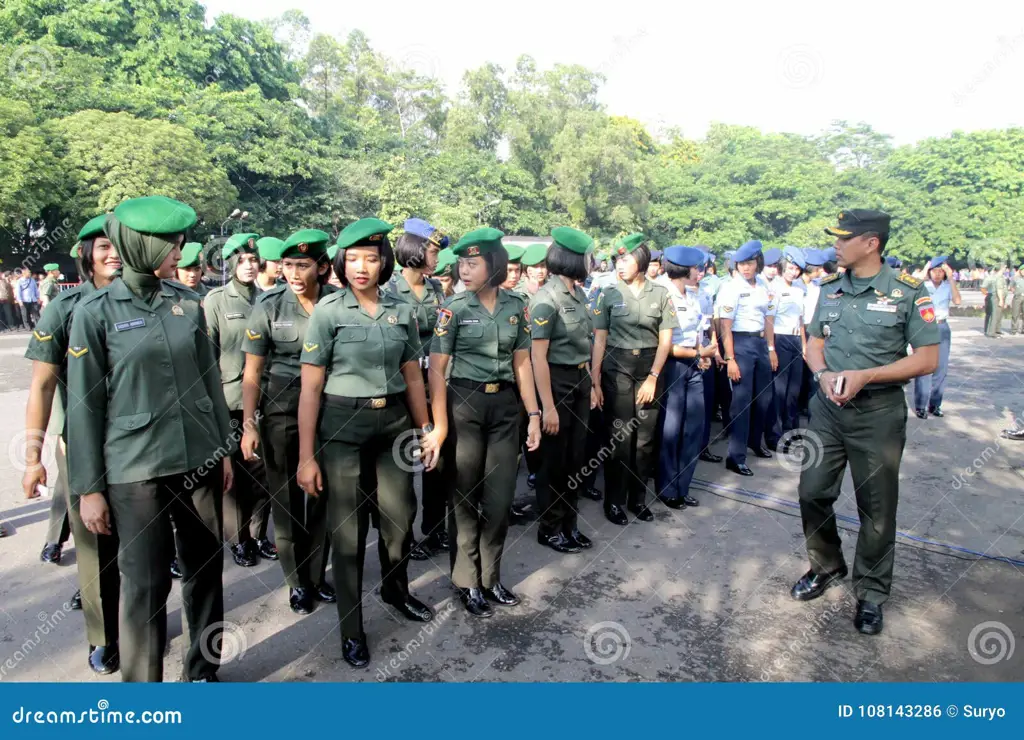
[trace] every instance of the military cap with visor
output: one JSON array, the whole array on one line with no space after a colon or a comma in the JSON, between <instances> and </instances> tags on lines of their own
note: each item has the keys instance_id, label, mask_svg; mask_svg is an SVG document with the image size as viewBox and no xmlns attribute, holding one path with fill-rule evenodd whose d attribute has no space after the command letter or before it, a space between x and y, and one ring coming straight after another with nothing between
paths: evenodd
<instances>
[{"instance_id":1,"label":"military cap with visor","mask_svg":"<svg viewBox=\"0 0 1024 740\"><path fill-rule=\"evenodd\" d=\"M870 232L881 234L888 234L890 229L890 216L882 211L866 209L849 209L839 213L837 226L825 228L825 234L845 239L855 237Z\"/></svg>"},{"instance_id":2,"label":"military cap with visor","mask_svg":"<svg viewBox=\"0 0 1024 740\"><path fill-rule=\"evenodd\" d=\"M440 247L445 249L449 244L449 237L440 230L422 219L416 218L411 218L404 222L403 229L405 233L423 238Z\"/></svg>"}]
</instances>

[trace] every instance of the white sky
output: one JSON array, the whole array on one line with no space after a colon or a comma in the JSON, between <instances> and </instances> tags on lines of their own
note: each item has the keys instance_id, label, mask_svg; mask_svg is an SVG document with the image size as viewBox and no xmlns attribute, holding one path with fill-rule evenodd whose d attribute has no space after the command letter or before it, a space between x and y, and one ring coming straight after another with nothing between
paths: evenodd
<instances>
[{"instance_id":1,"label":"white sky","mask_svg":"<svg viewBox=\"0 0 1024 740\"><path fill-rule=\"evenodd\" d=\"M366 33L373 48L417 70L441 78L450 94L457 92L463 72L491 60L511 70L518 55L530 54L543 69L555 63L578 63L607 75L600 97L610 113L635 117L654 129L678 125L688 137L701 137L710 121L753 125L765 130L815 134L835 119L864 120L901 143L960 130L1024 126L1024 3L984 1L935 3L865 0L828 7L823 3L797 0L683 2L519 0L493 3L465 0L386 0L334 4L324 0L205 0L210 18L224 11L260 20L296 7L309 17L313 31L343 37L354 28Z\"/></svg>"}]
</instances>

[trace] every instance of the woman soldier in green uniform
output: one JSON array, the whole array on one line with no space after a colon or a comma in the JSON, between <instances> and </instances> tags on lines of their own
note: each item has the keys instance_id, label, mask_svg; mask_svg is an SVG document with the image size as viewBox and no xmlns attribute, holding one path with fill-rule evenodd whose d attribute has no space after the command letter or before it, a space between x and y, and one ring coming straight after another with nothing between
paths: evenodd
<instances>
[{"instance_id":1,"label":"woman soldier in green uniform","mask_svg":"<svg viewBox=\"0 0 1024 740\"><path fill-rule=\"evenodd\" d=\"M255 282L261 268L256 243L260 235L253 233L233 234L224 245L221 254L231 279L226 285L212 289L203 301L209 334L218 357L224 394L235 427L241 426L243 419L242 396L242 378L245 362L242 344L246 326L259 290ZM278 560L277 550L267 537L270 514L269 496L264 465L260 459L246 460L240 448L234 454L234 485L231 491L225 492L225 534L236 564L243 567L255 567L261 557L270 560Z\"/></svg>"},{"instance_id":2,"label":"woman soldier in green uniform","mask_svg":"<svg viewBox=\"0 0 1024 740\"><path fill-rule=\"evenodd\" d=\"M181 259L176 269L176 280L181 284L196 292L201 298L209 292L209 288L201 282L202 274L201 256L202 246L199 242L188 242L181 248Z\"/></svg>"},{"instance_id":3,"label":"woman soldier in green uniform","mask_svg":"<svg viewBox=\"0 0 1024 740\"><path fill-rule=\"evenodd\" d=\"M452 580L466 609L474 616L489 617L492 613L487 599L501 605L517 605L520 599L500 582L500 567L508 524L509 508L515 496L520 396L529 413L528 447L535 450L540 441L540 423L530 358L529 315L523 297L497 287L504 282L508 255L501 243L502 232L492 228L479 228L465 235L454 248L466 291L448 300L439 313L431 355L430 388L436 428L427 438L434 448L449 439L455 450L455 478L450 519L455 545L452 551ZM450 393L444 377L451 361Z\"/></svg>"},{"instance_id":4,"label":"woman soldier in green uniform","mask_svg":"<svg viewBox=\"0 0 1024 740\"><path fill-rule=\"evenodd\" d=\"M80 302L74 313L68 352L68 447L71 488L85 525L93 534L109 535L116 526L120 540L121 604L120 645L122 676L125 681L162 681L166 631L166 601L170 588L169 564L173 555L171 516L184 578L182 586L183 612L187 620L183 678L190 681L215 681L223 616L220 492L231 487L233 433L202 308L195 294L169 280L174 274L186 230L196 222L196 213L184 204L161 195L124 201L106 220L105 231L123 262L122 276Z\"/></svg>"},{"instance_id":5,"label":"woman soldier in green uniform","mask_svg":"<svg viewBox=\"0 0 1024 740\"><path fill-rule=\"evenodd\" d=\"M578 481L571 477L579 474L583 465L588 419L592 403L592 379L588 368L591 351L591 316L584 291L576 284L585 280L592 264L593 240L584 233L568 227L558 227L552 231L553 242L545 259L552 278L535 295L530 305L533 369L543 410L541 451L542 461L537 480L537 494L541 510L537 542L560 552L574 553L592 545L591 540L579 532L577 524Z\"/></svg>"},{"instance_id":6,"label":"woman soldier in green uniform","mask_svg":"<svg viewBox=\"0 0 1024 740\"><path fill-rule=\"evenodd\" d=\"M381 560L381 598L412 621L429 622L434 616L430 608L409 594L407 565L416 506L411 467L402 463L396 451L405 444L414 444L412 426L429 432L430 428L420 363L420 341L414 307L379 289L391 276L395 259L387 235L393 226L373 217L351 223L338 237L339 251L333 267L345 288L319 303L311 318L302 353L302 387L299 414L300 455L297 482L313 501L326 501L333 548L333 569L339 590L338 609L341 626L343 659L355 668L367 665L370 658L362 618L363 562L371 511L379 510L379 553ZM436 449L423 442L424 465L429 471L435 463ZM376 505L364 482L373 479L377 485ZM317 440L322 447L323 475L317 460Z\"/></svg>"},{"instance_id":7,"label":"woman soldier in green uniform","mask_svg":"<svg viewBox=\"0 0 1024 740\"><path fill-rule=\"evenodd\" d=\"M438 261L434 272L434 276L440 283L442 290L443 298L447 299L455 294L454 285L458 283L458 276L456 267L458 259L449 247L441 250L438 255Z\"/></svg>"},{"instance_id":8,"label":"woman soldier in green uniform","mask_svg":"<svg viewBox=\"0 0 1024 740\"><path fill-rule=\"evenodd\" d=\"M548 280L548 272L546 261L548 246L542 243L530 244L525 250L520 262L525 267L525 275L520 284L520 290L532 298L537 292Z\"/></svg>"},{"instance_id":9,"label":"woman soldier in green uniform","mask_svg":"<svg viewBox=\"0 0 1024 740\"><path fill-rule=\"evenodd\" d=\"M54 499L64 499L66 514L74 536L80 589L71 600L84 610L89 649L88 664L98 674L110 674L119 668L118 639L118 604L120 583L117 562L118 541L115 533L100 536L86 529L77 507L68 505L68 472L62 445L66 447L67 439L66 421L63 411L67 406L66 374L72 313L81 300L109 284L122 266L116 250L103 232L106 214L101 214L88 222L78 234L79 242L73 249L83 281L80 285L62 292L44 310L31 336L25 356L33 361L33 375L26 412L26 470L22 483L26 498L38 497L37 486L47 484L47 475L40 456L47 421L56 422L61 438L56 453L59 490L54 490ZM58 390L60 395L57 407L51 418L54 396Z\"/></svg>"},{"instance_id":10,"label":"woman soldier in green uniform","mask_svg":"<svg viewBox=\"0 0 1024 740\"><path fill-rule=\"evenodd\" d=\"M259 457L258 447L264 455L279 557L289 591L289 606L295 613L305 615L313 611L315 599L334 604L335 591L325 580L327 551L326 510L323 498L307 497L294 478L299 462L299 436L298 419L301 372L300 355L313 306L336 290L328 284L327 233L314 229L305 229L292 234L283 245L281 262L285 283L259 296L251 314L242 344L246 357L242 383L243 415L242 451L246 460L253 461Z\"/></svg>"},{"instance_id":11,"label":"woman soldier in green uniform","mask_svg":"<svg viewBox=\"0 0 1024 740\"><path fill-rule=\"evenodd\" d=\"M657 460L656 449L658 377L671 351L673 330L677 322L666 288L645 277L651 258L645 235L637 233L621 239L616 249L618 282L600 292L593 306L595 334L592 361L595 401L602 410L609 440L614 440L611 457L606 463L604 509L606 518L614 524L627 525L626 507L642 522L654 519L647 506L647 479L654 476Z\"/></svg>"}]
</instances>

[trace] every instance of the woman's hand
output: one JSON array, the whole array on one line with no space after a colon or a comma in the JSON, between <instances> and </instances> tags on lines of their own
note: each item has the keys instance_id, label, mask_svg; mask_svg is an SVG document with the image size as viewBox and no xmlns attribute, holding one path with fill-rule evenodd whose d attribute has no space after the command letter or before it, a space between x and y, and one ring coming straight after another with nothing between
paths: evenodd
<instances>
[{"instance_id":1,"label":"woman's hand","mask_svg":"<svg viewBox=\"0 0 1024 740\"><path fill-rule=\"evenodd\" d=\"M223 460L223 480L222 478L224 492L230 491L233 485L233 469L232 462L230 457L225 457Z\"/></svg>"},{"instance_id":2,"label":"woman's hand","mask_svg":"<svg viewBox=\"0 0 1024 740\"><path fill-rule=\"evenodd\" d=\"M256 455L256 451L260 444L260 437L258 432L253 425L247 425L242 438L240 445L243 456L246 461L251 461L257 459Z\"/></svg>"},{"instance_id":3,"label":"woman's hand","mask_svg":"<svg viewBox=\"0 0 1024 740\"><path fill-rule=\"evenodd\" d=\"M591 390L591 409L598 408L603 408L603 392L600 385L597 383L593 383Z\"/></svg>"},{"instance_id":4,"label":"woman's hand","mask_svg":"<svg viewBox=\"0 0 1024 740\"><path fill-rule=\"evenodd\" d=\"M102 534L107 535L111 534L109 508L105 496L101 493L91 493L80 496L80 516L87 529L94 534Z\"/></svg>"},{"instance_id":5,"label":"woman's hand","mask_svg":"<svg viewBox=\"0 0 1024 740\"><path fill-rule=\"evenodd\" d=\"M322 479L322 475L318 464L315 459L305 461L300 461L296 477L297 482L299 486L306 494L314 497L318 497L323 488Z\"/></svg>"},{"instance_id":6,"label":"woman's hand","mask_svg":"<svg viewBox=\"0 0 1024 740\"><path fill-rule=\"evenodd\" d=\"M741 379L741 373L737 362L734 358L727 361L727 370L729 379L733 382L739 382Z\"/></svg>"},{"instance_id":7,"label":"woman's hand","mask_svg":"<svg viewBox=\"0 0 1024 740\"><path fill-rule=\"evenodd\" d=\"M433 470L439 461L441 448L446 438L446 431L436 428L432 431L424 434L420 441L421 453L421 461L426 471Z\"/></svg>"},{"instance_id":8,"label":"woman's hand","mask_svg":"<svg viewBox=\"0 0 1024 740\"><path fill-rule=\"evenodd\" d=\"M650 403L654 400L657 384L657 379L653 376L648 376L643 383L637 393L636 400L636 405L646 405Z\"/></svg>"},{"instance_id":9,"label":"woman's hand","mask_svg":"<svg viewBox=\"0 0 1024 740\"><path fill-rule=\"evenodd\" d=\"M541 440L541 418L537 416L529 416L527 439L527 450L533 451L539 448Z\"/></svg>"},{"instance_id":10,"label":"woman's hand","mask_svg":"<svg viewBox=\"0 0 1024 740\"><path fill-rule=\"evenodd\" d=\"M777 372L778 368L778 358L777 354L775 350L769 350L769 359L772 372Z\"/></svg>"},{"instance_id":11,"label":"woman's hand","mask_svg":"<svg viewBox=\"0 0 1024 740\"><path fill-rule=\"evenodd\" d=\"M559 417L558 413L554 407L552 407L543 411L542 426L543 432L549 435L557 435L559 430Z\"/></svg>"}]
</instances>

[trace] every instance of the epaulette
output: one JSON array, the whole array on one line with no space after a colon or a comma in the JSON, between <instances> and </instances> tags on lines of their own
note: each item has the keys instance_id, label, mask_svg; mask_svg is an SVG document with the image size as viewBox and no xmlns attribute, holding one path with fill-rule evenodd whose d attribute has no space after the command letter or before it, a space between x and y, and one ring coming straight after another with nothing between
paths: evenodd
<instances>
[{"instance_id":1,"label":"epaulette","mask_svg":"<svg viewBox=\"0 0 1024 740\"><path fill-rule=\"evenodd\" d=\"M819 284L823 285L827 283L832 282L841 278L841 273L834 273L826 277L821 279Z\"/></svg>"},{"instance_id":2,"label":"epaulette","mask_svg":"<svg viewBox=\"0 0 1024 740\"><path fill-rule=\"evenodd\" d=\"M911 287L916 288L920 287L923 281L910 275L905 275L901 274L895 277L897 280L904 283Z\"/></svg>"}]
</instances>

